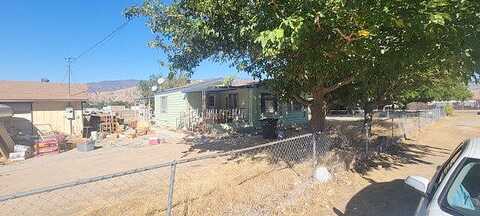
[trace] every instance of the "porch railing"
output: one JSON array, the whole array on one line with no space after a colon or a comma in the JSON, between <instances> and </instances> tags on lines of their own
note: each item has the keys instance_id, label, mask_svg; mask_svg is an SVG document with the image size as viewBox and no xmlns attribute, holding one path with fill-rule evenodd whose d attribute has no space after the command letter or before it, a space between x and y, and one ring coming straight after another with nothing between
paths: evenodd
<instances>
[{"instance_id":1,"label":"porch railing","mask_svg":"<svg viewBox=\"0 0 480 216\"><path fill-rule=\"evenodd\" d=\"M201 110L192 110L182 113L177 120L177 128L185 128L189 130L206 129L209 125L231 123L248 123L249 117L247 109L207 109L203 111Z\"/></svg>"}]
</instances>

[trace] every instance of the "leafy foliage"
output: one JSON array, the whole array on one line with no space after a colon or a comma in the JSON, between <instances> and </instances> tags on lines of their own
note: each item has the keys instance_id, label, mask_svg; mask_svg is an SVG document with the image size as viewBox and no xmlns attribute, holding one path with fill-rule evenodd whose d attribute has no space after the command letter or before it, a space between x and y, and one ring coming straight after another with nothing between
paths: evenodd
<instances>
[{"instance_id":1,"label":"leafy foliage","mask_svg":"<svg viewBox=\"0 0 480 216\"><path fill-rule=\"evenodd\" d=\"M470 99L473 95L468 86L464 83L460 81L456 80L448 79L450 80L441 80L434 82L430 83L430 85L425 85L418 88L414 90L407 90L403 92L399 95L399 100L404 104L415 101L419 102L442 101L452 101L450 100L464 101Z\"/></svg>"},{"instance_id":2,"label":"leafy foliage","mask_svg":"<svg viewBox=\"0 0 480 216\"><path fill-rule=\"evenodd\" d=\"M148 98L153 96L152 86L157 86L157 80L162 77L161 75L151 74L148 80L142 80L138 82L137 87L140 94L142 98Z\"/></svg>"},{"instance_id":3,"label":"leafy foliage","mask_svg":"<svg viewBox=\"0 0 480 216\"><path fill-rule=\"evenodd\" d=\"M456 77L465 81L473 75L479 56L480 2L475 0L433 0L405 1L379 0L350 1L346 0L289 0L285 1L211 0L178 0L169 5L164 5L154 0L146 0L142 6L129 8L126 13L126 17L137 16L147 16L150 29L160 35L149 45L162 48L168 54L171 71L186 71L190 74L201 61L208 59L233 62L238 69L246 71L259 79L269 79L273 81L271 86L281 97L294 98L306 105L311 105L313 125L322 128L328 96L342 87L351 84L355 94L363 94L362 99L368 101L378 98L385 98L406 88L413 89L437 77Z\"/></svg>"},{"instance_id":4,"label":"leafy foliage","mask_svg":"<svg viewBox=\"0 0 480 216\"><path fill-rule=\"evenodd\" d=\"M444 106L444 111L447 115L448 116L452 116L454 111L453 105L449 104L445 105L447 106Z\"/></svg>"},{"instance_id":5,"label":"leafy foliage","mask_svg":"<svg viewBox=\"0 0 480 216\"><path fill-rule=\"evenodd\" d=\"M140 81L137 86L142 97L145 98L149 98L153 96L154 92L152 91L152 87L157 85L159 89L164 89L184 86L190 83L190 79L186 75L182 73L177 73L179 74L169 74L169 75L165 81L160 85L158 84L158 80L163 76L154 74L150 75L149 79Z\"/></svg>"}]
</instances>

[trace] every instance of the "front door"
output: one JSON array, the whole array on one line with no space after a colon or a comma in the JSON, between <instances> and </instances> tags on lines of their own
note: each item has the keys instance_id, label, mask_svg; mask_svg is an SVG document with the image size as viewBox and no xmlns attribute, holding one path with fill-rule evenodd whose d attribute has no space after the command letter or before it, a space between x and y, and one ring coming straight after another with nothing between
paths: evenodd
<instances>
[{"instance_id":1,"label":"front door","mask_svg":"<svg viewBox=\"0 0 480 216\"><path fill-rule=\"evenodd\" d=\"M238 103L238 94L229 94L227 98L227 108L230 109L237 109Z\"/></svg>"}]
</instances>

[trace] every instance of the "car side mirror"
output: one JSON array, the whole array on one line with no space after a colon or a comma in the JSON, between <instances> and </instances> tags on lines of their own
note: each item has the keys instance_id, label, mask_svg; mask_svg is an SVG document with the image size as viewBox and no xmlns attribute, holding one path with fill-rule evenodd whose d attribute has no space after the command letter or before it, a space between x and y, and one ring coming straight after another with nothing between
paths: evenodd
<instances>
[{"instance_id":1,"label":"car side mirror","mask_svg":"<svg viewBox=\"0 0 480 216\"><path fill-rule=\"evenodd\" d=\"M429 180L423 177L419 176L409 176L405 181L405 183L416 190L422 194L422 196L426 196L427 194L427 190L429 182Z\"/></svg>"}]
</instances>

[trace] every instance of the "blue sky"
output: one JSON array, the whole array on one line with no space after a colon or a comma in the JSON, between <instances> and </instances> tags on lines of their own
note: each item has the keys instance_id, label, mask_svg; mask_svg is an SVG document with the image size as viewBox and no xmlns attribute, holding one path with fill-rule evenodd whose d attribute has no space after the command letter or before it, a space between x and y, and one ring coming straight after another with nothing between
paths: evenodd
<instances>
[{"instance_id":1,"label":"blue sky","mask_svg":"<svg viewBox=\"0 0 480 216\"><path fill-rule=\"evenodd\" d=\"M122 15L124 8L137 4L141 4L142 0L15 0L13 1L2 1L2 11L0 15L0 80L39 80L43 78L47 78L54 82L61 82L66 81L66 66L64 58L68 56L76 56L101 39L126 20ZM157 73L167 74L167 69L159 67L158 60L166 60L162 51L153 49L147 47L147 42L154 37L145 24L145 19L135 19L111 39L89 54L83 57L73 64L72 69L74 82L88 82L106 80L133 79L146 79L150 74ZM228 75L235 75L240 78L248 78L247 74L237 72L234 68L209 62L203 62L193 75L192 79L203 79Z\"/></svg>"}]
</instances>

